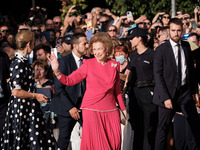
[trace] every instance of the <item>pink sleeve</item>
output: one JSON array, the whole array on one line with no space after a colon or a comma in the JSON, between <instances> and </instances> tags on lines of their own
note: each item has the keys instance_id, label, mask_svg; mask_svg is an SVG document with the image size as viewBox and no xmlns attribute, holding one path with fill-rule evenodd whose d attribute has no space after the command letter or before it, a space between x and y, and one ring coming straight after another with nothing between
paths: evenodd
<instances>
[{"instance_id":1,"label":"pink sleeve","mask_svg":"<svg viewBox=\"0 0 200 150\"><path fill-rule=\"evenodd\" d=\"M117 71L116 79L115 88L115 96L118 104L121 110L125 110L126 108L124 104L124 102L121 91L120 79L120 75L119 66L120 66L118 62Z\"/></svg>"},{"instance_id":2,"label":"pink sleeve","mask_svg":"<svg viewBox=\"0 0 200 150\"><path fill-rule=\"evenodd\" d=\"M80 82L85 78L86 78L87 72L87 61L85 60L83 60L83 64L76 70L73 72L68 76L67 76L63 74L61 74L61 78L58 80L63 84L68 86L72 86Z\"/></svg>"}]
</instances>

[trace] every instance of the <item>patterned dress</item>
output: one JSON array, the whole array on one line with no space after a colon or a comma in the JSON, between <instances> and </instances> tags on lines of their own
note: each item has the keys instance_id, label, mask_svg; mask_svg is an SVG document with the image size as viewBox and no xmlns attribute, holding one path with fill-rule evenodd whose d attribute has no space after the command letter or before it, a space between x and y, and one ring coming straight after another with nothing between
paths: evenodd
<instances>
[{"instance_id":1,"label":"patterned dress","mask_svg":"<svg viewBox=\"0 0 200 150\"><path fill-rule=\"evenodd\" d=\"M42 111L41 111L39 102L35 99L24 99L16 97L12 95L11 96L8 106L8 110L6 115L4 131L3 136L1 140L2 142L1 149L4 150L19 150L17 149L24 150L38 150L55 149L56 142L51 131L47 129L47 125ZM29 63L27 59L24 55L20 53L16 53L15 58L12 62L10 66L10 86L11 90L16 89L21 89L30 92L34 92L34 85L33 70Z\"/></svg>"}]
</instances>

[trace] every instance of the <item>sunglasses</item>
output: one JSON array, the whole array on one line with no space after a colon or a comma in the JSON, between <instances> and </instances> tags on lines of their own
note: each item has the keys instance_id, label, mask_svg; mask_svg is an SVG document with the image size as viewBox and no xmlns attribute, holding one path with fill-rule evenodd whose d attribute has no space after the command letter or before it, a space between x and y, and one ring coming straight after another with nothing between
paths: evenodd
<instances>
[{"instance_id":1,"label":"sunglasses","mask_svg":"<svg viewBox=\"0 0 200 150\"><path fill-rule=\"evenodd\" d=\"M189 23L183 23L183 25L185 25L189 26Z\"/></svg>"},{"instance_id":2,"label":"sunglasses","mask_svg":"<svg viewBox=\"0 0 200 150\"><path fill-rule=\"evenodd\" d=\"M108 23L108 20L105 21L99 22L103 24Z\"/></svg>"},{"instance_id":3,"label":"sunglasses","mask_svg":"<svg viewBox=\"0 0 200 150\"><path fill-rule=\"evenodd\" d=\"M9 32L9 30L1 30L1 32Z\"/></svg>"},{"instance_id":4,"label":"sunglasses","mask_svg":"<svg viewBox=\"0 0 200 150\"><path fill-rule=\"evenodd\" d=\"M20 31L25 30L30 30L26 28L21 28L23 29L19 29Z\"/></svg>"},{"instance_id":5,"label":"sunglasses","mask_svg":"<svg viewBox=\"0 0 200 150\"><path fill-rule=\"evenodd\" d=\"M38 29L35 29L31 31L35 32L40 32L42 30Z\"/></svg>"},{"instance_id":6,"label":"sunglasses","mask_svg":"<svg viewBox=\"0 0 200 150\"><path fill-rule=\"evenodd\" d=\"M149 22L141 22L138 24L150 25L152 24Z\"/></svg>"},{"instance_id":7,"label":"sunglasses","mask_svg":"<svg viewBox=\"0 0 200 150\"><path fill-rule=\"evenodd\" d=\"M61 22L55 22L56 25L61 24L63 23Z\"/></svg>"},{"instance_id":8,"label":"sunglasses","mask_svg":"<svg viewBox=\"0 0 200 150\"><path fill-rule=\"evenodd\" d=\"M170 19L170 17L163 16L165 17L162 18L166 19Z\"/></svg>"},{"instance_id":9,"label":"sunglasses","mask_svg":"<svg viewBox=\"0 0 200 150\"><path fill-rule=\"evenodd\" d=\"M107 31L111 32L114 31L112 32L116 32L116 29L110 29Z\"/></svg>"},{"instance_id":10,"label":"sunglasses","mask_svg":"<svg viewBox=\"0 0 200 150\"><path fill-rule=\"evenodd\" d=\"M184 20L191 19L189 17L185 17L185 18L182 19Z\"/></svg>"}]
</instances>

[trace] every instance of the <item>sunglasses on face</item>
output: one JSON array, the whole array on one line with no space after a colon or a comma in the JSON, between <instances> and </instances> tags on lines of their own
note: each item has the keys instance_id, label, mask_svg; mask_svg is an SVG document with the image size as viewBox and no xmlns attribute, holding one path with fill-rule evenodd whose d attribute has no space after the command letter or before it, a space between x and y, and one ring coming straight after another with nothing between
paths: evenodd
<instances>
[{"instance_id":1,"label":"sunglasses on face","mask_svg":"<svg viewBox=\"0 0 200 150\"><path fill-rule=\"evenodd\" d=\"M141 22L138 24L150 25L152 24L149 22Z\"/></svg>"},{"instance_id":2,"label":"sunglasses on face","mask_svg":"<svg viewBox=\"0 0 200 150\"><path fill-rule=\"evenodd\" d=\"M110 29L107 31L111 32L114 31L112 32L116 32L116 29Z\"/></svg>"},{"instance_id":3,"label":"sunglasses on face","mask_svg":"<svg viewBox=\"0 0 200 150\"><path fill-rule=\"evenodd\" d=\"M34 29L31 31L36 32L40 32L42 30L38 29Z\"/></svg>"},{"instance_id":4,"label":"sunglasses on face","mask_svg":"<svg viewBox=\"0 0 200 150\"><path fill-rule=\"evenodd\" d=\"M61 22L55 22L56 25L63 23Z\"/></svg>"},{"instance_id":5,"label":"sunglasses on face","mask_svg":"<svg viewBox=\"0 0 200 150\"><path fill-rule=\"evenodd\" d=\"M26 28L21 28L23 29L19 29L20 31L25 30L30 30Z\"/></svg>"},{"instance_id":6,"label":"sunglasses on face","mask_svg":"<svg viewBox=\"0 0 200 150\"><path fill-rule=\"evenodd\" d=\"M162 18L166 19L170 19L170 17L163 16L165 17Z\"/></svg>"},{"instance_id":7,"label":"sunglasses on face","mask_svg":"<svg viewBox=\"0 0 200 150\"><path fill-rule=\"evenodd\" d=\"M189 23L183 23L183 25L185 25L189 26Z\"/></svg>"},{"instance_id":8,"label":"sunglasses on face","mask_svg":"<svg viewBox=\"0 0 200 150\"><path fill-rule=\"evenodd\" d=\"M103 24L109 23L108 22L108 20L104 21L99 22Z\"/></svg>"},{"instance_id":9,"label":"sunglasses on face","mask_svg":"<svg viewBox=\"0 0 200 150\"><path fill-rule=\"evenodd\" d=\"M9 32L9 30L1 30L1 32Z\"/></svg>"},{"instance_id":10,"label":"sunglasses on face","mask_svg":"<svg viewBox=\"0 0 200 150\"><path fill-rule=\"evenodd\" d=\"M189 17L185 17L185 18L182 19L184 20L191 19Z\"/></svg>"}]
</instances>

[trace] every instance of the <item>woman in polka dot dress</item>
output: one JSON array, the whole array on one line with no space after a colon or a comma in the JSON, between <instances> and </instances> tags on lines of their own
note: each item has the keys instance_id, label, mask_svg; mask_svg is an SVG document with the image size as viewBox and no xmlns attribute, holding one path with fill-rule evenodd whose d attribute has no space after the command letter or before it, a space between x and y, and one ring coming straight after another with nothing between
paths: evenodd
<instances>
[{"instance_id":1,"label":"woman in polka dot dress","mask_svg":"<svg viewBox=\"0 0 200 150\"><path fill-rule=\"evenodd\" d=\"M55 140L51 131L47 129L47 127L43 113L40 108L40 102L47 102L47 97L42 94L34 93L34 85L33 70L30 65L26 57L27 54L30 54L34 46L34 34L30 31L20 31L16 36L16 42L18 49L15 55L15 57L10 66L10 86L12 93L10 101L8 105L8 110L6 116L4 131L3 136L1 140L2 145L1 146L3 150L10 150L8 149L15 150L19 149L22 150L35 150L46 149L44 150L56 149L56 144Z\"/></svg>"}]
</instances>

